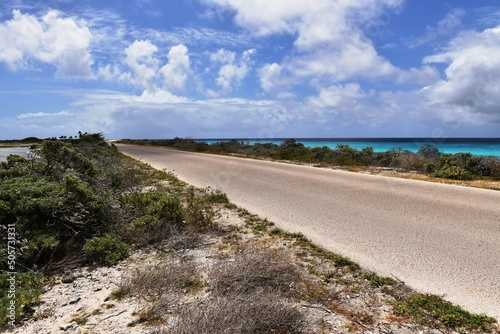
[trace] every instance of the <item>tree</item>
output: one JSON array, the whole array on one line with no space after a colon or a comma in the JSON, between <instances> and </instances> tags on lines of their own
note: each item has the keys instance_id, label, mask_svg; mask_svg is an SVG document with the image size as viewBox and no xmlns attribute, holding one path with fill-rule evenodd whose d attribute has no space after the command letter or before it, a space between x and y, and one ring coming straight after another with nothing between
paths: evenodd
<instances>
[{"instance_id":1,"label":"tree","mask_svg":"<svg viewBox=\"0 0 500 334\"><path fill-rule=\"evenodd\" d=\"M437 161L441 155L441 153L437 147L431 144L425 144L421 145L417 153L425 158L435 160Z\"/></svg>"}]
</instances>

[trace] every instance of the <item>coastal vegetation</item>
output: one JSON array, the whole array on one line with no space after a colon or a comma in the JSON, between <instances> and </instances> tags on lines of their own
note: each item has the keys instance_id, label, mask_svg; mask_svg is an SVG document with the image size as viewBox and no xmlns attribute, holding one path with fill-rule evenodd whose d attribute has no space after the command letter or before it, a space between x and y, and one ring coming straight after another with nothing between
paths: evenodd
<instances>
[{"instance_id":1,"label":"coastal vegetation","mask_svg":"<svg viewBox=\"0 0 500 334\"><path fill-rule=\"evenodd\" d=\"M373 148L369 147L359 150L343 144L339 144L333 149L325 146L311 148L293 139L286 140L280 145L269 143L256 143L251 145L237 140L222 141L210 144L200 141L196 141L189 139L175 138L168 140L135 140L125 139L120 142L143 145L163 146L186 151L236 155L247 157L283 160L301 163L314 164L320 166L335 166L357 168L369 167L386 168L402 171L409 171L439 178L455 180L473 180L477 179L500 180L500 159L492 157L475 156L469 153L448 154L440 152L438 148L431 144L423 144L416 153L396 147L384 152L374 152Z\"/></svg>"},{"instance_id":2,"label":"coastal vegetation","mask_svg":"<svg viewBox=\"0 0 500 334\"><path fill-rule=\"evenodd\" d=\"M9 302L15 301L15 321L18 325L33 316L45 287L66 272L86 266L107 268L122 263L130 264L117 288L109 297L116 302L134 298L140 305L136 320L130 319L129 328L145 323L156 333L279 333L332 332L335 325L324 320L324 314L334 317L342 329L350 332L369 331L376 328L390 332L403 326L416 331L422 329L477 333L498 331L495 319L482 314L471 314L437 296L416 293L395 279L367 271L344 256L330 252L314 244L301 233L284 231L272 223L230 203L226 195L218 191L194 188L182 182L170 173L158 170L121 155L113 144L107 143L101 134L83 134L75 138L53 138L39 142L32 147L33 153L29 159L12 155L0 164L0 234L3 240L15 239L15 268L3 260L0 265L0 327L10 325ZM300 161L312 151L293 141L281 146L264 145L257 149L271 157ZM346 163L376 161L371 150L355 151L348 147L340 147L338 151L321 149L324 160L341 159ZM76 323L83 326L90 319L106 312L106 303L83 315L75 315ZM241 153L242 143L221 144L219 153ZM429 147L422 155L438 163L442 157ZM7 241L0 244L0 257L8 260L10 252ZM177 146L191 145L194 151L198 143L176 139ZM480 169L480 165L466 159L464 168ZM54 313L49 310L36 315L38 322ZM14 277L15 284L14 300L7 295ZM140 266L143 257L148 260Z\"/></svg>"},{"instance_id":3,"label":"coastal vegetation","mask_svg":"<svg viewBox=\"0 0 500 334\"><path fill-rule=\"evenodd\" d=\"M133 139L124 139L119 142L139 145L162 146L188 151L241 156L255 158L271 159L326 166L333 166L343 168L378 168L412 172L433 177L452 180L500 180L500 158L492 156L476 156L467 152L452 154L440 152L438 148L431 144L423 144L416 153L399 147L395 147L385 152L377 152L371 147L356 149L344 144L339 144L333 149L326 146L310 148L293 139L285 140L282 144L262 143L248 144L240 140L230 140L211 143L175 137L174 139L156 140L145 139L141 140ZM35 145L45 141L34 136L20 140L14 140L2 141L0 145L10 147L14 145ZM51 138L45 139L52 141L72 141L91 136L87 133L80 132L78 136Z\"/></svg>"}]
</instances>

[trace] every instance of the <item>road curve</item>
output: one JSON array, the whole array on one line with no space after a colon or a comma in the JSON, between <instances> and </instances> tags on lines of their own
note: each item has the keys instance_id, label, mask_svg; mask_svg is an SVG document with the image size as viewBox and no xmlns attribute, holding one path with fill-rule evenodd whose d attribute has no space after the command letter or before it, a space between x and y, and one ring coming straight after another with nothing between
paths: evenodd
<instances>
[{"instance_id":1,"label":"road curve","mask_svg":"<svg viewBox=\"0 0 500 334\"><path fill-rule=\"evenodd\" d=\"M330 250L349 257L364 267L384 275L394 276L421 292L438 294L470 311L484 313L500 319L500 192L496 191L401 179L296 165L137 146L117 145L122 152L157 168L172 171L182 180L199 187L210 187L224 191L232 202L274 222L279 226L290 231L300 231L317 243Z\"/></svg>"}]
</instances>

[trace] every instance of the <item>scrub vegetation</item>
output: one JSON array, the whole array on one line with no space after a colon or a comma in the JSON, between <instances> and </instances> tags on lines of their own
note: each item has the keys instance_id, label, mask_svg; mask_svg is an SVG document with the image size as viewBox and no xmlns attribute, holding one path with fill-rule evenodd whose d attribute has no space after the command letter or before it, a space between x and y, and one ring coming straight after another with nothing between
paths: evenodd
<instances>
[{"instance_id":1,"label":"scrub vegetation","mask_svg":"<svg viewBox=\"0 0 500 334\"><path fill-rule=\"evenodd\" d=\"M3 240L7 240L7 226L16 225L16 321L18 325L31 317L40 300L46 282L68 269L77 269L83 266L113 266L121 262L130 264L117 288L110 297L118 303L131 299L138 300L141 306L128 326L148 325L152 333L328 333L333 331L352 332L368 331L391 332L399 329L480 333L498 331L495 320L484 315L474 315L444 301L441 297L414 293L401 282L363 269L346 257L332 253L316 245L300 233L290 233L278 228L274 224L230 203L225 194L209 189L198 189L183 183L170 173L157 170L122 155L99 134L82 134L77 137L44 140L32 147L34 154L28 159L13 155L0 165L0 233ZM8 326L7 308L10 272L7 262L2 261L0 279L0 326ZM303 148L290 142L280 157L292 157ZM7 242L0 243L0 255L6 260L8 252ZM96 309L88 314L89 319L99 316L106 309ZM147 261L143 264L136 254L143 254ZM74 321L83 327L88 316L81 321Z\"/></svg>"},{"instance_id":2,"label":"scrub vegetation","mask_svg":"<svg viewBox=\"0 0 500 334\"><path fill-rule=\"evenodd\" d=\"M127 143L157 146L164 146L187 151L238 155L248 157L284 160L302 163L314 164L322 166L359 167L375 167L388 168L403 171L411 171L439 178L455 180L473 180L477 179L500 180L500 159L492 157L475 156L469 153L446 154L441 152L432 144L423 144L417 153L402 149L397 147L385 152L374 152L372 146L357 150L347 145L340 144L334 149L323 147L309 148L293 139L286 140L280 145L269 143L258 143L250 145L238 140L223 141L211 144L180 138L175 138L170 140L124 140L120 142Z\"/></svg>"}]
</instances>

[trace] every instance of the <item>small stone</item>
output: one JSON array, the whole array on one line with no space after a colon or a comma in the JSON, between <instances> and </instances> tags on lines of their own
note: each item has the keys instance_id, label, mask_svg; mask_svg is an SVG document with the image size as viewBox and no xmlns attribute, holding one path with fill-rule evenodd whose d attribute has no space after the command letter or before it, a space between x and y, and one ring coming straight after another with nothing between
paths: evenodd
<instances>
[{"instance_id":1,"label":"small stone","mask_svg":"<svg viewBox=\"0 0 500 334\"><path fill-rule=\"evenodd\" d=\"M76 297L72 298L69 302L70 305L75 304L79 302L81 298L79 297Z\"/></svg>"},{"instance_id":2,"label":"small stone","mask_svg":"<svg viewBox=\"0 0 500 334\"><path fill-rule=\"evenodd\" d=\"M69 272L65 272L65 273L62 277L62 283L68 284L73 283L76 279L75 275L73 273Z\"/></svg>"},{"instance_id":3,"label":"small stone","mask_svg":"<svg viewBox=\"0 0 500 334\"><path fill-rule=\"evenodd\" d=\"M72 323L65 325L60 325L59 328L60 330L65 331L66 331L72 328L77 324L73 322Z\"/></svg>"}]
</instances>

